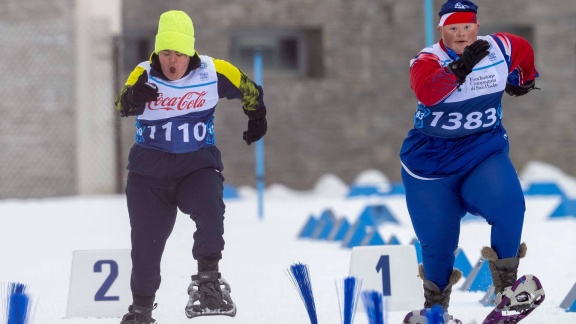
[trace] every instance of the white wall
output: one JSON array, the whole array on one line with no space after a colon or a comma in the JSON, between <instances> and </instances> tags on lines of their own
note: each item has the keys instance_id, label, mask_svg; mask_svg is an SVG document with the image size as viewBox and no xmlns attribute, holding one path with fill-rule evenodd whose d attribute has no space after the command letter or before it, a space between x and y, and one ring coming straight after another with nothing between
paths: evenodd
<instances>
[{"instance_id":1,"label":"white wall","mask_svg":"<svg viewBox=\"0 0 576 324\"><path fill-rule=\"evenodd\" d=\"M97 194L108 194L116 192L116 169L115 118L118 118L114 108L114 97L117 90L114 85L113 37L121 33L121 0L76 0L76 80L75 84L76 96L77 140L77 193L82 195Z\"/></svg>"}]
</instances>

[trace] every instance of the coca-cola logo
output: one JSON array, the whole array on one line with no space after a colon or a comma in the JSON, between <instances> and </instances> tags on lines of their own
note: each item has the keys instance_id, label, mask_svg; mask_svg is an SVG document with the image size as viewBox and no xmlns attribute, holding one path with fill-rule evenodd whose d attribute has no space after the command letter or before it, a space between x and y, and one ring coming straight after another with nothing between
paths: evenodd
<instances>
[{"instance_id":1,"label":"coca-cola logo","mask_svg":"<svg viewBox=\"0 0 576 324\"><path fill-rule=\"evenodd\" d=\"M182 110L197 109L203 107L206 101L204 98L207 92L203 91L201 92L189 92L180 97L164 97L163 93L159 93L159 98L155 101L148 102L148 108L151 110L168 110L166 111L175 110Z\"/></svg>"}]
</instances>

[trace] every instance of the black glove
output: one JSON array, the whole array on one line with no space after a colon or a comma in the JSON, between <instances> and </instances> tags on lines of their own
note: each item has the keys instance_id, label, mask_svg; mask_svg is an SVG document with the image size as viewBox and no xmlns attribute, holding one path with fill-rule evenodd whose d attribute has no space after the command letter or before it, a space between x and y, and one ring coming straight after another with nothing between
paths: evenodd
<instances>
[{"instance_id":1,"label":"black glove","mask_svg":"<svg viewBox=\"0 0 576 324\"><path fill-rule=\"evenodd\" d=\"M253 111L249 111L244 109L245 114L249 116L248 126L247 130L243 132L243 138L249 146L253 142L257 141L265 135L267 131L266 108L265 106L262 106Z\"/></svg>"},{"instance_id":2,"label":"black glove","mask_svg":"<svg viewBox=\"0 0 576 324\"><path fill-rule=\"evenodd\" d=\"M138 79L136 83L129 88L124 95L125 102L122 113L123 113L123 116L138 115L142 114L145 108L145 104L148 102L157 100L159 95L157 85L147 82L147 74L142 74Z\"/></svg>"},{"instance_id":3,"label":"black glove","mask_svg":"<svg viewBox=\"0 0 576 324\"><path fill-rule=\"evenodd\" d=\"M454 74L458 79L459 84L463 84L465 82L466 76L472 72L473 67L481 61L485 57L489 54L490 44L485 40L478 40L473 43L465 48L460 58L452 63L448 64L448 67Z\"/></svg>"},{"instance_id":4,"label":"black glove","mask_svg":"<svg viewBox=\"0 0 576 324\"><path fill-rule=\"evenodd\" d=\"M528 93L533 89L540 89L535 87L535 80L533 80L524 85L520 85L516 86L509 83L506 84L505 92L509 95L515 97L524 95Z\"/></svg>"}]
</instances>

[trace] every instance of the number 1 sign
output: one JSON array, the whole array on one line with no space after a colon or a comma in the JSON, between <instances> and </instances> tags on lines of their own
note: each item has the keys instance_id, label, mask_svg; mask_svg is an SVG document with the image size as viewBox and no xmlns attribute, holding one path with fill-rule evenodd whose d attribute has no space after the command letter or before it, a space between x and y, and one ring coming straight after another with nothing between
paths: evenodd
<instances>
[{"instance_id":1,"label":"number 1 sign","mask_svg":"<svg viewBox=\"0 0 576 324\"><path fill-rule=\"evenodd\" d=\"M77 317L119 317L124 314L132 299L130 288L131 257L129 248L120 250L95 250L73 251L73 257L66 318Z\"/></svg>"},{"instance_id":2,"label":"number 1 sign","mask_svg":"<svg viewBox=\"0 0 576 324\"><path fill-rule=\"evenodd\" d=\"M362 290L375 290L381 292L388 311L408 310L421 308L424 302L422 288L422 281L418 276L418 269L416 253L415 249L413 245L382 245L380 246L358 246L353 248L351 257L350 268L350 275L362 280Z\"/></svg>"}]
</instances>

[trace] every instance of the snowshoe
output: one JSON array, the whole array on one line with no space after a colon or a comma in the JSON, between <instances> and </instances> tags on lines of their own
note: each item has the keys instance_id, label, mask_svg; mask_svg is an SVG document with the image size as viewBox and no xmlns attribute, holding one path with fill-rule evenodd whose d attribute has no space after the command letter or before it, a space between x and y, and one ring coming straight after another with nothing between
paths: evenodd
<instances>
[{"instance_id":1,"label":"snowshoe","mask_svg":"<svg viewBox=\"0 0 576 324\"><path fill-rule=\"evenodd\" d=\"M222 278L220 273L216 271L210 271L208 272L200 272L196 275L192 275L192 281L188 288L189 300L185 309L186 317L191 318L200 316L215 315L224 315L234 317L236 314L236 306L229 295L231 291L230 286L226 280Z\"/></svg>"},{"instance_id":2,"label":"snowshoe","mask_svg":"<svg viewBox=\"0 0 576 324\"><path fill-rule=\"evenodd\" d=\"M149 308L136 305L130 305L128 309L128 313L123 316L120 324L155 324L156 320L151 317L152 311L156 308L157 304L154 304L152 308Z\"/></svg>"},{"instance_id":3,"label":"snowshoe","mask_svg":"<svg viewBox=\"0 0 576 324\"><path fill-rule=\"evenodd\" d=\"M526 317L545 300L545 295L544 290L538 278L532 275L525 275L520 278L510 287L505 288L501 294L497 294L494 302L496 306L484 320L482 324L506 324L517 323Z\"/></svg>"},{"instance_id":4,"label":"snowshoe","mask_svg":"<svg viewBox=\"0 0 576 324\"><path fill-rule=\"evenodd\" d=\"M453 286L462 278L462 272L457 269L453 269L449 279L449 284L441 291L435 283L426 279L423 265L421 263L418 268L419 276L423 281L424 295L425 299L424 308L420 310L416 310L411 312L406 315L403 321L403 324L428 324L429 322L428 318L433 318L434 320L430 324L463 324L460 320L453 318L447 311Z\"/></svg>"},{"instance_id":5,"label":"snowshoe","mask_svg":"<svg viewBox=\"0 0 576 324\"><path fill-rule=\"evenodd\" d=\"M428 324L428 313L431 311L428 309L424 309L420 310L416 310L411 312L406 315L402 323L403 324ZM462 322L458 319L453 318L453 316L447 313L445 311L442 315L442 322L436 322L432 324L462 324Z\"/></svg>"}]
</instances>

